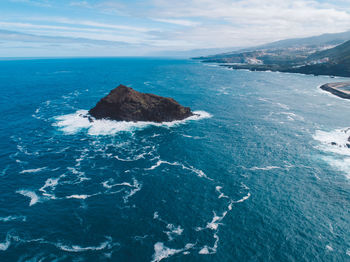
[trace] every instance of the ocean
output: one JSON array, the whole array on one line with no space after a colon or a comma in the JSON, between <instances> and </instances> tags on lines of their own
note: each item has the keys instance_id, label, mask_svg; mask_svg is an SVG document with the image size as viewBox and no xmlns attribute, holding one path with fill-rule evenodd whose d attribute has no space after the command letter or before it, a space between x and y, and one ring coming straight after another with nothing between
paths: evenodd
<instances>
[{"instance_id":1,"label":"ocean","mask_svg":"<svg viewBox=\"0 0 350 262\"><path fill-rule=\"evenodd\" d=\"M0 60L0 156L0 261L221 261L350 261L350 150L347 146L350 102L318 89L321 84L347 79L286 73L238 71L190 60L150 58L69 58L63 59ZM84 116L99 100L121 83L140 91L173 98L197 113L195 117L170 123L120 122L101 120L90 123Z\"/></svg>"}]
</instances>

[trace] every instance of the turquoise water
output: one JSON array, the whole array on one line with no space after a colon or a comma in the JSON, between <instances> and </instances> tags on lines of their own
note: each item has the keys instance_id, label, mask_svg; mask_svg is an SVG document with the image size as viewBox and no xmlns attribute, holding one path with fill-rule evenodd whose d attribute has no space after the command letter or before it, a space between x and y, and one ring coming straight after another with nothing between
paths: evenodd
<instances>
[{"instance_id":1,"label":"turquoise water","mask_svg":"<svg viewBox=\"0 0 350 262\"><path fill-rule=\"evenodd\" d=\"M0 261L299 261L350 261L350 150L346 145L350 103L320 90L318 86L327 82L346 80L302 75L265 72L236 71L188 60L146 59L65 59L0 61L0 93L1 97L0 146ZM82 116L102 97L121 83L142 91L170 97L198 112L201 116L183 121L159 125L146 123L118 123L110 121L97 121L90 123Z\"/></svg>"}]
</instances>

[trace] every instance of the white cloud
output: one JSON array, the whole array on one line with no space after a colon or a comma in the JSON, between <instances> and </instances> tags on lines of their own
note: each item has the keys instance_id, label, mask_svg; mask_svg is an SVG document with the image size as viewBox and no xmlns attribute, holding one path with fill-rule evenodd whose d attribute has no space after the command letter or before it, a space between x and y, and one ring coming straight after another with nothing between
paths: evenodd
<instances>
[{"instance_id":1,"label":"white cloud","mask_svg":"<svg viewBox=\"0 0 350 262\"><path fill-rule=\"evenodd\" d=\"M172 19L152 18L152 20L160 22L165 23L173 24L183 26L196 26L200 24L199 22L189 21L191 20L176 19Z\"/></svg>"},{"instance_id":2,"label":"white cloud","mask_svg":"<svg viewBox=\"0 0 350 262\"><path fill-rule=\"evenodd\" d=\"M183 50L197 48L243 47L256 45L287 38L302 37L350 30L350 5L348 0L321 2L314 0L186 0L179 1L167 0L151 0L126 2L114 0L74 0L68 1L64 4L49 0L11 0L35 4L55 5L55 8L63 6L65 8L54 13L64 12L64 17L46 17L42 16L37 18L24 16L16 21L11 20L11 16L4 13L0 25L3 29L12 30L35 35L55 36L70 38L77 37L88 39L106 41L120 41L134 45L153 46L154 49L162 49ZM69 8L74 10L73 14L65 11ZM79 16L73 16L78 9ZM8 20L4 18L8 15Z\"/></svg>"},{"instance_id":3,"label":"white cloud","mask_svg":"<svg viewBox=\"0 0 350 262\"><path fill-rule=\"evenodd\" d=\"M164 0L154 0L156 8L152 11L152 15L158 14L158 19L183 19L194 18L202 23L194 28L177 29L169 33L167 37L175 39L181 39L191 43L199 47L219 47L253 45L287 38L300 37L346 31L350 29L350 14L348 9L332 4L306 0L271 0L267 1L255 0L234 1L224 0L194 0L180 1L176 3Z\"/></svg>"}]
</instances>

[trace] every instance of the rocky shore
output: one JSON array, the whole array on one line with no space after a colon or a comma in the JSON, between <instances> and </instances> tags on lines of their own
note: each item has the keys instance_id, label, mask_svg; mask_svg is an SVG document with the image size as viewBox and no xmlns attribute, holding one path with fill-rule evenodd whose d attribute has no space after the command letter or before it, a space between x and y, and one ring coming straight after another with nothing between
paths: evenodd
<instances>
[{"instance_id":1,"label":"rocky shore","mask_svg":"<svg viewBox=\"0 0 350 262\"><path fill-rule=\"evenodd\" d=\"M321 89L329 92L339 97L346 99L350 99L350 82L339 82L335 83L328 83L321 86L320 87Z\"/></svg>"},{"instance_id":2,"label":"rocky shore","mask_svg":"<svg viewBox=\"0 0 350 262\"><path fill-rule=\"evenodd\" d=\"M114 89L105 97L100 100L95 107L89 110L89 115L96 119L107 119L121 121L140 121L163 122L170 122L176 120L182 120L193 115L189 107L184 107L173 99L152 94L142 93L124 85L120 85Z\"/></svg>"}]
</instances>

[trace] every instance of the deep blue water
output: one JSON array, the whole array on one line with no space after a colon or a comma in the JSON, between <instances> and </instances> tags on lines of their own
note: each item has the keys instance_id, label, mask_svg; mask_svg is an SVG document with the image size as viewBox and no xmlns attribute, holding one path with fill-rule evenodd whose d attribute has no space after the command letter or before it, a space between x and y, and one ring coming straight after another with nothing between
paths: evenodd
<instances>
[{"instance_id":1,"label":"deep blue water","mask_svg":"<svg viewBox=\"0 0 350 262\"><path fill-rule=\"evenodd\" d=\"M64 59L0 61L0 193L0 261L299 261L350 261L350 149L346 147L346 128L350 126L350 101L341 99L319 90L318 86L327 82L345 80L294 74L262 72L235 71L187 60L147 59ZM201 117L164 125L137 123L114 123L110 121L97 121L92 124L81 116L120 82L138 90L174 98L182 104L200 112Z\"/></svg>"}]
</instances>

